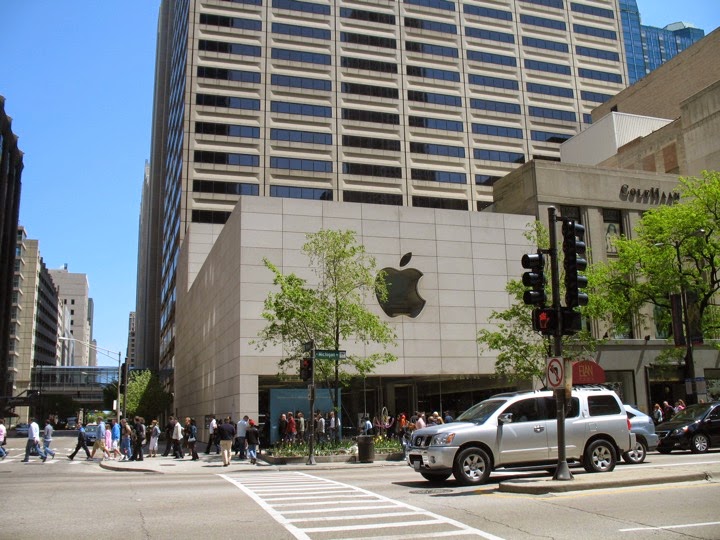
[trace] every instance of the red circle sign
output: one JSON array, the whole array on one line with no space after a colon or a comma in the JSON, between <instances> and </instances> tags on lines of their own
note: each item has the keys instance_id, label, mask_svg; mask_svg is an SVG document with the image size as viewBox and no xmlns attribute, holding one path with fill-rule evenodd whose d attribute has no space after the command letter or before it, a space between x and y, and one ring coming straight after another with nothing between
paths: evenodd
<instances>
[{"instance_id":1,"label":"red circle sign","mask_svg":"<svg viewBox=\"0 0 720 540\"><path fill-rule=\"evenodd\" d=\"M562 388L564 385L565 374L564 373L564 361L560 358L552 358L548 361L547 368L547 376L548 386L555 389Z\"/></svg>"}]
</instances>

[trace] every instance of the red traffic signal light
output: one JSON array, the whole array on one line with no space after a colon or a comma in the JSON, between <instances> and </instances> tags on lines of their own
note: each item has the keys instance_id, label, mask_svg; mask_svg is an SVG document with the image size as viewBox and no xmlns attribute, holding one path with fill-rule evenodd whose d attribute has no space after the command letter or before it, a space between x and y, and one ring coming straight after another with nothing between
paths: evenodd
<instances>
[{"instance_id":1,"label":"red traffic signal light","mask_svg":"<svg viewBox=\"0 0 720 540\"><path fill-rule=\"evenodd\" d=\"M313 362L312 358L302 358L300 366L300 376L303 381L309 381L313 379Z\"/></svg>"},{"instance_id":2,"label":"red traffic signal light","mask_svg":"<svg viewBox=\"0 0 720 540\"><path fill-rule=\"evenodd\" d=\"M538 331L544 335L554 335L557 328L557 314L555 308L538 308L533 310L532 315L532 320L533 330Z\"/></svg>"}]
</instances>

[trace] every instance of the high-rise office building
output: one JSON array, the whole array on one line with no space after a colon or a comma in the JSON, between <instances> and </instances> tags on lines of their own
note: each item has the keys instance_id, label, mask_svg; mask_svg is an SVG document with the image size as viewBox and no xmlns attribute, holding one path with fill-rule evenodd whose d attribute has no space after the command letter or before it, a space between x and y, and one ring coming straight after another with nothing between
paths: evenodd
<instances>
[{"instance_id":1,"label":"high-rise office building","mask_svg":"<svg viewBox=\"0 0 720 540\"><path fill-rule=\"evenodd\" d=\"M705 32L687 23L681 22L670 24L663 28L642 25L640 13L637 4L637 0L619 0L622 19L623 34L628 72L628 84L633 84L640 79L705 36Z\"/></svg>"},{"instance_id":2,"label":"high-rise office building","mask_svg":"<svg viewBox=\"0 0 720 540\"><path fill-rule=\"evenodd\" d=\"M559 145L589 123L591 110L627 85L618 0L406 0L398 3L385 0L179 0L162 2L159 24L150 180L143 201L145 223L156 223L162 236L143 238L145 271L139 280L139 303L146 311L138 322L138 348L144 354L151 316L159 321L156 357L168 383L173 367L175 291L179 247L192 224L210 225L208 236L216 238L241 195L311 199L480 211L492 202L492 183L529 159L559 160ZM146 295L161 294L154 313ZM145 286L153 279L160 280L155 288ZM202 256L189 262L201 267Z\"/></svg>"},{"instance_id":3,"label":"high-rise office building","mask_svg":"<svg viewBox=\"0 0 720 540\"><path fill-rule=\"evenodd\" d=\"M75 340L74 346L71 350L73 356L70 360L69 365L76 366L96 366L96 352L93 346L92 328L93 314L93 301L89 296L89 286L87 275L83 273L70 273L66 265L61 269L54 269L48 270L59 292L59 297L61 305L69 310L70 318L71 337Z\"/></svg>"},{"instance_id":4,"label":"high-rise office building","mask_svg":"<svg viewBox=\"0 0 720 540\"><path fill-rule=\"evenodd\" d=\"M5 111L5 98L0 95L0 415L5 407L5 398L12 395L12 383L16 370L11 364L11 349L10 326L12 306L17 302L17 293L14 288L16 244L20 203L21 185L21 175L23 168L23 154L18 147L18 138L12 131L12 123Z\"/></svg>"},{"instance_id":5,"label":"high-rise office building","mask_svg":"<svg viewBox=\"0 0 720 540\"><path fill-rule=\"evenodd\" d=\"M131 368L139 367L136 364L136 312L132 311L129 315L128 326L128 338L126 354L126 360Z\"/></svg>"}]
</instances>

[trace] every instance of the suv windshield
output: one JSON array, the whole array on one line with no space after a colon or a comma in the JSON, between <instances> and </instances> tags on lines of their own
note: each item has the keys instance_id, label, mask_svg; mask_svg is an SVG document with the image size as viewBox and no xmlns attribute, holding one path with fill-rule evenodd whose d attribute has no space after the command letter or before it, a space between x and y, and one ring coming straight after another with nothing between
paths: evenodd
<instances>
[{"instance_id":1,"label":"suv windshield","mask_svg":"<svg viewBox=\"0 0 720 540\"><path fill-rule=\"evenodd\" d=\"M697 404L691 405L686 408L678 413L669 420L674 421L691 421L696 420L702 417L707 411L712 404L706 403L704 404Z\"/></svg>"},{"instance_id":2,"label":"suv windshield","mask_svg":"<svg viewBox=\"0 0 720 540\"><path fill-rule=\"evenodd\" d=\"M507 402L504 400L490 399L481 402L475 405L456 418L456 421L475 422L473 423L481 424L485 422L488 418L491 415L503 405Z\"/></svg>"}]
</instances>

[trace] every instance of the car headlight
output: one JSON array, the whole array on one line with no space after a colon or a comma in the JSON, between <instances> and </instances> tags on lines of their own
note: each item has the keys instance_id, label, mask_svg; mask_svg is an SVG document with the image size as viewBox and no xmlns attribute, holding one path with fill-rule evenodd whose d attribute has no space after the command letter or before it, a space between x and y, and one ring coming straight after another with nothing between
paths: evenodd
<instances>
[{"instance_id":1,"label":"car headlight","mask_svg":"<svg viewBox=\"0 0 720 540\"><path fill-rule=\"evenodd\" d=\"M452 443L453 439L454 439L455 435L454 433L441 433L443 434L438 434L433 437L431 441L431 445L436 446L448 445L448 444Z\"/></svg>"},{"instance_id":2,"label":"car headlight","mask_svg":"<svg viewBox=\"0 0 720 540\"><path fill-rule=\"evenodd\" d=\"M675 436L679 436L685 434L688 430L688 426L684 426L682 427L674 429L671 435Z\"/></svg>"}]
</instances>

